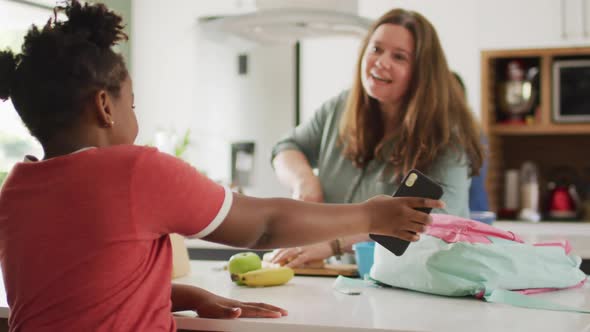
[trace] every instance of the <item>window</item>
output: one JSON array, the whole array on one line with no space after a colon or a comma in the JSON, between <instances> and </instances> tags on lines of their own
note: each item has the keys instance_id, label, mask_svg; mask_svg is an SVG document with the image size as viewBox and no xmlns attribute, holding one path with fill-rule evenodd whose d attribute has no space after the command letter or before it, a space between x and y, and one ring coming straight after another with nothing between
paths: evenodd
<instances>
[{"instance_id":1,"label":"window","mask_svg":"<svg viewBox=\"0 0 590 332\"><path fill-rule=\"evenodd\" d=\"M0 49L10 48L14 53L20 53L20 49L23 41L24 36L32 24L40 26L44 25L53 13L50 7L42 4L38 5L16 1L0 0ZM19 117L10 100L4 102L0 101L0 172L9 170L16 162L21 161L26 154L31 154L41 158L43 153L40 144L31 136Z\"/></svg>"}]
</instances>

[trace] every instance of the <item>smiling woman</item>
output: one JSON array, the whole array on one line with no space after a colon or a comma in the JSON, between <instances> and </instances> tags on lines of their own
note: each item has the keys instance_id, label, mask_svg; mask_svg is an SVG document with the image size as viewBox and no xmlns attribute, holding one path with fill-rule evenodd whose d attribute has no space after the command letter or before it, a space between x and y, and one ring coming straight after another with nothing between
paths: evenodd
<instances>
[{"instance_id":1,"label":"smiling woman","mask_svg":"<svg viewBox=\"0 0 590 332\"><path fill-rule=\"evenodd\" d=\"M310 121L301 125L276 145L273 151L273 164L280 181L291 189L294 198L313 202L345 203L358 202L379 194L393 194L399 186L401 178L412 169L418 169L441 184L445 190L442 198L447 204L447 209L436 211L465 217L469 215L468 199L470 176L478 173L482 162L482 152L476 127L459 86L450 71L435 28L425 17L416 12L394 8L378 18L369 30L360 47L351 88L323 104ZM352 243L369 240L367 234L306 246L301 250L285 249L276 254L274 262L286 263L290 266L296 266L333 255L338 256L343 251L352 252ZM406 234L408 240L416 240L411 234ZM317 176L313 171L317 167Z\"/></svg>"},{"instance_id":2,"label":"smiling woman","mask_svg":"<svg viewBox=\"0 0 590 332\"><path fill-rule=\"evenodd\" d=\"M414 40L410 32L399 25L383 24L377 28L371 38L363 56L361 72L362 85L370 96L382 102L382 111L384 116L390 117L396 115L395 110L399 108L407 91L412 75L412 67L414 63ZM396 126L396 118L385 121L387 127ZM385 128L385 132L390 132L392 128Z\"/></svg>"}]
</instances>

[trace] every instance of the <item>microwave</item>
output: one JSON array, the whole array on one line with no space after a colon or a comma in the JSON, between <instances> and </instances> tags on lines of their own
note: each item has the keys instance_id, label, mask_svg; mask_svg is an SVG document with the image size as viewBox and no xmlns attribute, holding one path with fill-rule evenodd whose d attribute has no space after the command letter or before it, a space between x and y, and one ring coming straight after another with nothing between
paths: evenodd
<instances>
[{"instance_id":1,"label":"microwave","mask_svg":"<svg viewBox=\"0 0 590 332\"><path fill-rule=\"evenodd\" d=\"M557 60L553 62L552 94L553 105L552 109L553 121L559 123L582 123L586 122L590 123L590 58L580 59Z\"/></svg>"}]
</instances>

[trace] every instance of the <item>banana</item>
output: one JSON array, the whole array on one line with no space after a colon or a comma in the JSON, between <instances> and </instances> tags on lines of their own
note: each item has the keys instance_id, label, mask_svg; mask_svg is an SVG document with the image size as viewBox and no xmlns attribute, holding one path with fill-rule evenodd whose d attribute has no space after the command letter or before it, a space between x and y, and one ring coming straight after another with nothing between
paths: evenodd
<instances>
[{"instance_id":1,"label":"banana","mask_svg":"<svg viewBox=\"0 0 590 332\"><path fill-rule=\"evenodd\" d=\"M247 272L239 275L239 281L248 286L253 287L275 286L284 284L293 278L294 272L291 268L287 267L275 267L271 268L264 268L252 271Z\"/></svg>"}]
</instances>

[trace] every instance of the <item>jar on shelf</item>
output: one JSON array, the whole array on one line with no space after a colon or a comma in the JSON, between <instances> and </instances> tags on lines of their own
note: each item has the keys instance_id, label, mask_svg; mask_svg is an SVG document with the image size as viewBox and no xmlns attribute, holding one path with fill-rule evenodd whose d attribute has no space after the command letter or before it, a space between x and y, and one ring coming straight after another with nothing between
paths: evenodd
<instances>
[{"instance_id":1,"label":"jar on shelf","mask_svg":"<svg viewBox=\"0 0 590 332\"><path fill-rule=\"evenodd\" d=\"M521 207L519 215L519 219L526 221L537 222L541 220L541 217L539 209L539 205L540 193L538 179L538 171L537 166L532 162L528 161L522 164L520 172L520 197Z\"/></svg>"}]
</instances>

